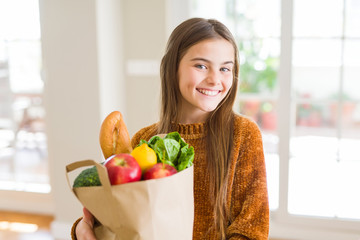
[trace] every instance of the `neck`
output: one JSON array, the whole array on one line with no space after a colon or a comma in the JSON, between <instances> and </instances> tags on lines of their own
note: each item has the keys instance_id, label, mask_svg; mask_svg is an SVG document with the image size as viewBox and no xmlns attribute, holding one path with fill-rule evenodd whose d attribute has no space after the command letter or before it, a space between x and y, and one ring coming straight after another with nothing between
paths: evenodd
<instances>
[{"instance_id":1,"label":"neck","mask_svg":"<svg viewBox=\"0 0 360 240\"><path fill-rule=\"evenodd\" d=\"M194 113L190 114L180 114L179 116L179 120L178 122L182 124L188 124L201 123L206 122L207 118L209 114L209 113Z\"/></svg>"}]
</instances>

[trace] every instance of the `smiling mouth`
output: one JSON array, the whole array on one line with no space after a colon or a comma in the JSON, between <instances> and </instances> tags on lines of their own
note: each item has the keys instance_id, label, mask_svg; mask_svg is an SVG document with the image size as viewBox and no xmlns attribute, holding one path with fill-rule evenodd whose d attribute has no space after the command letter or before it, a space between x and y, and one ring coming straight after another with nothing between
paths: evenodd
<instances>
[{"instance_id":1,"label":"smiling mouth","mask_svg":"<svg viewBox=\"0 0 360 240\"><path fill-rule=\"evenodd\" d=\"M209 90L201 89L197 89L197 91L205 95L210 96L214 96L216 95L221 91L217 90Z\"/></svg>"}]
</instances>

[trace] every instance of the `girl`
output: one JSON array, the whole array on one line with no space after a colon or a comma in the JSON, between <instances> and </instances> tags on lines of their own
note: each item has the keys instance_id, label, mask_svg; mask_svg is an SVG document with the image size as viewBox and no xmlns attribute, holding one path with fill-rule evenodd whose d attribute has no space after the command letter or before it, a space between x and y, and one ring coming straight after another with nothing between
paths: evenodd
<instances>
[{"instance_id":1,"label":"girl","mask_svg":"<svg viewBox=\"0 0 360 240\"><path fill-rule=\"evenodd\" d=\"M269 214L265 166L261 134L258 127L254 122L243 116L235 114L232 110L238 88L239 63L237 45L229 30L221 22L199 18L192 18L182 23L174 30L169 39L164 57L161 63L161 92L162 100L160 121L137 132L132 139L133 148L137 145L141 139L149 140L153 135L175 131L179 132L186 142L195 148L194 171L194 210L193 239L199 240L206 239L250 239L263 240L268 239L269 223ZM93 225L93 216L84 208L84 216L75 223L72 232L73 239L95 239L92 229Z\"/></svg>"}]
</instances>

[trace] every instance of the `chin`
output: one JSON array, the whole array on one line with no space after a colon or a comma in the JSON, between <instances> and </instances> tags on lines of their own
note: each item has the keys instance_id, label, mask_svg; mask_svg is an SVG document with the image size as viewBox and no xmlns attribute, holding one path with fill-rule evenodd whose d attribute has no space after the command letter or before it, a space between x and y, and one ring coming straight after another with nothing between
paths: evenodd
<instances>
[{"instance_id":1,"label":"chin","mask_svg":"<svg viewBox=\"0 0 360 240\"><path fill-rule=\"evenodd\" d=\"M217 106L213 107L206 107L201 109L206 113L210 113L214 111L217 107Z\"/></svg>"}]
</instances>

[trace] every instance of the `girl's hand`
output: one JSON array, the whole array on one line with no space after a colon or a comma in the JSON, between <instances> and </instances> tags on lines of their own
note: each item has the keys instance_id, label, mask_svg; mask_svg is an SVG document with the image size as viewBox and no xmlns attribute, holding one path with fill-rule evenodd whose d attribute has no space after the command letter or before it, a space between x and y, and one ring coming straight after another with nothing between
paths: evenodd
<instances>
[{"instance_id":1,"label":"girl's hand","mask_svg":"<svg viewBox=\"0 0 360 240\"><path fill-rule=\"evenodd\" d=\"M94 222L94 218L90 212L85 208L83 208L83 219L77 224L75 232L76 234L76 238L79 240L96 240L96 238L93 229Z\"/></svg>"}]
</instances>

